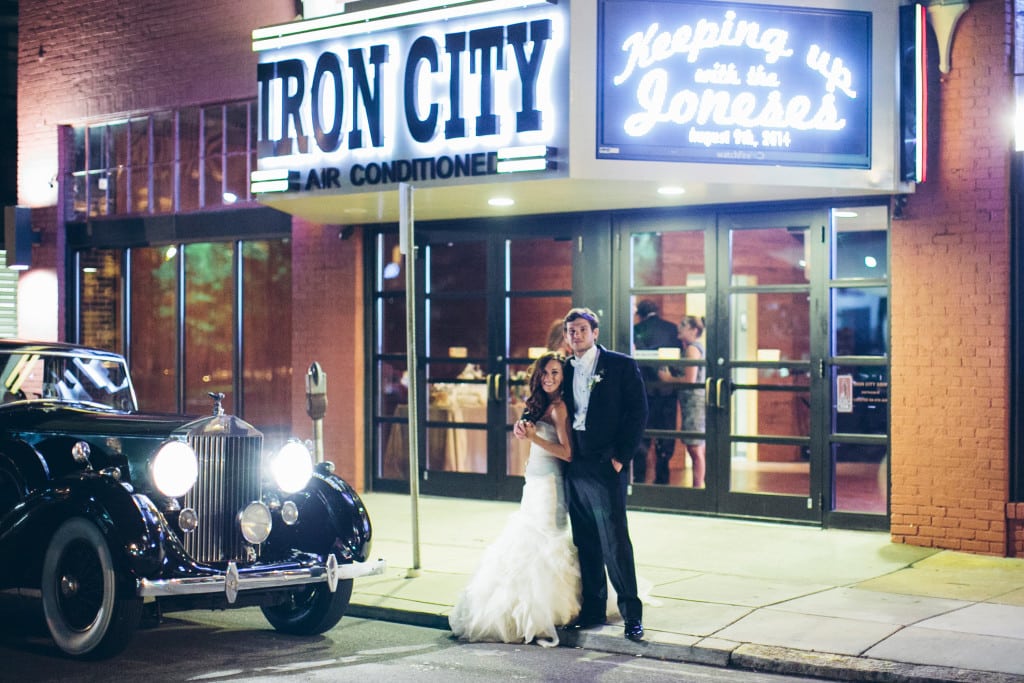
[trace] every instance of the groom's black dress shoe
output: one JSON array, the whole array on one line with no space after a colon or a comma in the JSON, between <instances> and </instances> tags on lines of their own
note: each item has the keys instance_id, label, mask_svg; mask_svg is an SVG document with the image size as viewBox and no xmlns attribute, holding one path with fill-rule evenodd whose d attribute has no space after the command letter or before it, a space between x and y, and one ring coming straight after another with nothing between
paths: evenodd
<instances>
[{"instance_id":1,"label":"groom's black dress shoe","mask_svg":"<svg viewBox=\"0 0 1024 683\"><path fill-rule=\"evenodd\" d=\"M574 621L566 625L564 629L571 630L583 630L605 625L606 623L605 617L593 616L580 616Z\"/></svg>"},{"instance_id":2,"label":"groom's black dress shoe","mask_svg":"<svg viewBox=\"0 0 1024 683\"><path fill-rule=\"evenodd\" d=\"M626 620L625 623L624 634L625 638L635 642L639 642L643 640L644 634L644 630L642 624L639 620Z\"/></svg>"}]
</instances>

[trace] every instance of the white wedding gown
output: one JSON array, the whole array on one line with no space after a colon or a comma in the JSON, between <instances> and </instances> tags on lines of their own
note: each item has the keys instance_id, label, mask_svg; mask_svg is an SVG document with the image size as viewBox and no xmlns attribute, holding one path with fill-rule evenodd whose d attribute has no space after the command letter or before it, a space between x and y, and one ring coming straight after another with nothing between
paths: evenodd
<instances>
[{"instance_id":1,"label":"white wedding gown","mask_svg":"<svg viewBox=\"0 0 1024 683\"><path fill-rule=\"evenodd\" d=\"M453 608L449 621L453 634L463 640L493 642L536 642L544 646L558 645L557 627L571 622L579 612L581 590L577 553L568 527L561 461L536 444L531 444L520 508L512 514L499 536L484 552L480 564ZM536 423L539 436L557 442L555 426L540 421Z\"/></svg>"}]
</instances>

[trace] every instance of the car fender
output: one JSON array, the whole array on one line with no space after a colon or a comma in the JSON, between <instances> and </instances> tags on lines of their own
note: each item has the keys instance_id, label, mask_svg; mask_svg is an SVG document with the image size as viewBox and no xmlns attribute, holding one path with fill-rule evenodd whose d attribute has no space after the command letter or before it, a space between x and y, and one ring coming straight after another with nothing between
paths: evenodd
<instances>
[{"instance_id":1,"label":"car fender","mask_svg":"<svg viewBox=\"0 0 1024 683\"><path fill-rule=\"evenodd\" d=\"M158 573L164 559L165 532L159 515L145 496L138 496L112 477L89 471L53 481L32 493L0 521L0 573L0 582L8 586L38 586L42 560L51 536L61 523L73 517L82 517L94 522L108 541L119 579L133 583L137 578L153 576Z\"/></svg>"},{"instance_id":2,"label":"car fender","mask_svg":"<svg viewBox=\"0 0 1024 683\"><path fill-rule=\"evenodd\" d=\"M342 479L331 473L316 471L305 489L284 499L294 502L299 511L299 523L289 527L276 520L270 537L265 546L267 552L264 556L282 559L293 549L315 553L323 560L328 555L333 553L339 562L348 563L355 561L364 562L369 557L372 529L366 508L356 492Z\"/></svg>"},{"instance_id":3,"label":"car fender","mask_svg":"<svg viewBox=\"0 0 1024 683\"><path fill-rule=\"evenodd\" d=\"M45 486L50 474L46 460L39 452L26 442L19 440L5 440L0 446L0 467L10 472L17 481L23 498L30 491ZM1 517L7 510L0 510Z\"/></svg>"}]
</instances>

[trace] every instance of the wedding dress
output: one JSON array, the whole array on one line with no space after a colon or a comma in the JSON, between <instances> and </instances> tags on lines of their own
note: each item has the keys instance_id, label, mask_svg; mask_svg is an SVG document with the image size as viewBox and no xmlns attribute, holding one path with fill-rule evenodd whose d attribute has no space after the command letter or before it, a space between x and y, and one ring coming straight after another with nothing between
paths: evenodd
<instances>
[{"instance_id":1,"label":"wedding dress","mask_svg":"<svg viewBox=\"0 0 1024 683\"><path fill-rule=\"evenodd\" d=\"M548 647L559 644L556 627L570 623L579 612L581 587L577 555L568 526L561 461L536 444L531 444L525 475L525 483L519 509L511 515L499 536L485 551L478 568L461 594L449 618L452 633L463 640L494 642L533 642ZM538 420L537 431L542 438L557 442L555 426Z\"/></svg>"}]
</instances>

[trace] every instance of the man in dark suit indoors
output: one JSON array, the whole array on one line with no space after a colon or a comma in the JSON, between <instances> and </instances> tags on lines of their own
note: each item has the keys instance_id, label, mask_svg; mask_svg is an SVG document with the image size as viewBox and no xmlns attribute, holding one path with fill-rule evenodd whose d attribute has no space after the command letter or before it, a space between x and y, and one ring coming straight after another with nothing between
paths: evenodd
<instances>
[{"instance_id":1,"label":"man in dark suit indoors","mask_svg":"<svg viewBox=\"0 0 1024 683\"><path fill-rule=\"evenodd\" d=\"M638 321L634 326L634 347L640 350L654 350L662 348L680 348L679 331L676 325L660 317L657 304L653 300L645 299L638 303L636 311ZM647 428L653 429L672 430L676 427L676 389L660 385L657 368L645 365L641 370L647 393L649 414ZM643 438L633 462L633 482L642 483L646 482L647 456L651 441L655 443L655 484L668 484L670 476L669 462L674 453L675 439L670 437L657 439Z\"/></svg>"},{"instance_id":2,"label":"man in dark suit indoors","mask_svg":"<svg viewBox=\"0 0 1024 683\"><path fill-rule=\"evenodd\" d=\"M643 639L642 604L638 595L633 549L627 525L626 500L631 460L636 452L647 420L647 404L644 384L636 361L627 355L608 350L597 344L599 322L595 313L588 308L572 308L564 319L566 338L574 353L566 367L564 397L572 424L573 454L565 475L574 543L578 549L582 586L581 613L572 627L585 629L605 624L607 599L607 576L616 592L619 610L625 622L625 637L636 642Z\"/></svg>"}]
</instances>

